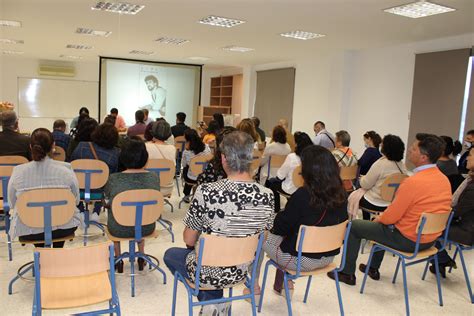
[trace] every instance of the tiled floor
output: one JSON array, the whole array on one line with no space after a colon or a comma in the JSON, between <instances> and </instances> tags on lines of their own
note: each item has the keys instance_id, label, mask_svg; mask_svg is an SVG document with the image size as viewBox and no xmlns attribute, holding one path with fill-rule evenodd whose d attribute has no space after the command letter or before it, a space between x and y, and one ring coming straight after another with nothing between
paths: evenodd
<instances>
[{"instance_id":1,"label":"tiled floor","mask_svg":"<svg viewBox=\"0 0 474 316\"><path fill-rule=\"evenodd\" d=\"M426 281L421 281L422 265L410 267L408 272L411 313L415 315L474 315L474 305L469 302L463 274L458 260L459 268L442 281L444 308L438 305L435 278L429 272ZM357 273L358 285L353 288L342 283L341 288L346 315L403 315L405 311L401 275L397 284L391 284L391 278L396 262L395 258L387 256L381 269L381 280L376 282L369 279L363 296L359 292L362 274ZM168 276L168 283L164 286L162 276L155 272L136 278L136 297L130 297L130 278L123 275L117 276L117 286L123 315L169 315L171 311L173 277L162 264ZM8 283L20 265L32 260L32 248L14 244L14 259L11 263L7 259L7 249L3 232L0 239L0 315L26 315L31 314L33 287L32 283L20 281L15 284L13 296L7 294ZM295 315L335 315L339 314L336 292L334 282L322 275L313 279L307 305L302 302L305 288L305 279L297 280L295 293L293 297L293 311ZM147 242L146 251L161 260L166 249L175 246L184 246L181 238L183 227L181 220L185 213L186 203L181 210L177 209L178 201L175 197L171 202L176 206L174 213L170 213L168 205L163 216L173 222L177 241L173 244L168 233L164 230L159 238ZM261 315L287 315L285 299L277 296L270 289L275 270L271 270ZM184 287L180 284L178 294L177 315L187 314L187 301ZM251 315L250 303L244 302L235 302L232 306L233 315ZM474 281L474 255L472 251L466 255L472 281ZM45 311L46 315L63 315L85 310L84 308L75 310ZM82 246L80 237L73 242L66 244L66 247ZM106 237L98 236L92 239L92 243L103 241ZM362 255L359 262L366 262L368 255ZM193 314L198 315L198 307ZM128 245L122 245L124 251ZM235 290L240 292L242 288Z\"/></svg>"}]
</instances>

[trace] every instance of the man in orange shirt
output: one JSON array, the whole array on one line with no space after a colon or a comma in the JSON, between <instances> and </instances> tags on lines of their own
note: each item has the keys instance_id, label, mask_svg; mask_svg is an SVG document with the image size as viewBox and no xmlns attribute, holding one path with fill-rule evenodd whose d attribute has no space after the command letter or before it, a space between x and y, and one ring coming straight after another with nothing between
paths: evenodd
<instances>
[{"instance_id":1,"label":"man in orange shirt","mask_svg":"<svg viewBox=\"0 0 474 316\"><path fill-rule=\"evenodd\" d=\"M408 158L415 166L414 175L408 178L401 184L391 205L379 216L374 221L358 220L353 220L348 242L346 263L343 272L339 273L339 280L349 285L356 285L355 273L358 254L360 247L361 239L373 240L395 249L407 252L414 252L417 236L416 229L422 213L434 213L449 212L452 195L449 181L436 166L436 162L443 152L444 146L443 142L438 136L427 134L417 134L416 139L409 149ZM374 254L369 271L369 276L376 281L380 279L379 268L383 260L384 252L380 250ZM421 236L420 250L428 249L433 245L440 234L426 234ZM360 272L365 272L366 264L359 264ZM329 272L328 276L334 280L333 272Z\"/></svg>"},{"instance_id":2,"label":"man in orange shirt","mask_svg":"<svg viewBox=\"0 0 474 316\"><path fill-rule=\"evenodd\" d=\"M110 115L115 118L115 126L119 132L127 131L125 130L127 129L125 121L122 116L118 114L118 109L116 108L112 108L110 111Z\"/></svg>"}]
</instances>

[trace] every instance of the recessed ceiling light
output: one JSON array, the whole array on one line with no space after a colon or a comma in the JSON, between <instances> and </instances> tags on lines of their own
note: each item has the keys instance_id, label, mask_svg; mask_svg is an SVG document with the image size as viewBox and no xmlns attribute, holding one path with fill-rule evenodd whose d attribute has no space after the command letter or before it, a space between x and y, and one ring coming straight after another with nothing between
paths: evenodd
<instances>
[{"instance_id":1,"label":"recessed ceiling light","mask_svg":"<svg viewBox=\"0 0 474 316\"><path fill-rule=\"evenodd\" d=\"M324 37L326 35L309 32L301 31L297 30L279 34L283 37L293 38L295 39L306 40Z\"/></svg>"},{"instance_id":2,"label":"recessed ceiling light","mask_svg":"<svg viewBox=\"0 0 474 316\"><path fill-rule=\"evenodd\" d=\"M199 21L199 23L204 24L215 26L226 27L228 28L236 26L245 23L246 21L216 16L211 15L209 16L204 18Z\"/></svg>"},{"instance_id":3,"label":"recessed ceiling light","mask_svg":"<svg viewBox=\"0 0 474 316\"><path fill-rule=\"evenodd\" d=\"M227 46L222 48L224 50L236 52L247 52L255 50L252 48L241 47L232 45L231 46Z\"/></svg>"},{"instance_id":4,"label":"recessed ceiling light","mask_svg":"<svg viewBox=\"0 0 474 316\"><path fill-rule=\"evenodd\" d=\"M419 18L444 13L455 11L456 9L440 5L426 1L419 1L399 6L383 10L385 12L403 16L411 18Z\"/></svg>"},{"instance_id":5,"label":"recessed ceiling light","mask_svg":"<svg viewBox=\"0 0 474 316\"><path fill-rule=\"evenodd\" d=\"M82 56L70 55L61 55L58 57L62 58L75 59L80 59L84 58Z\"/></svg>"},{"instance_id":6,"label":"recessed ceiling light","mask_svg":"<svg viewBox=\"0 0 474 316\"><path fill-rule=\"evenodd\" d=\"M190 42L189 40L176 38L165 37L161 37L157 39L154 41L165 44L181 45L185 43Z\"/></svg>"},{"instance_id":7,"label":"recessed ceiling light","mask_svg":"<svg viewBox=\"0 0 474 316\"><path fill-rule=\"evenodd\" d=\"M211 59L207 57L194 56L192 57L188 57L188 59L198 61L206 61Z\"/></svg>"},{"instance_id":8,"label":"recessed ceiling light","mask_svg":"<svg viewBox=\"0 0 474 316\"><path fill-rule=\"evenodd\" d=\"M141 11L145 6L143 5L124 3L126 2L117 2L99 1L92 7L90 8L93 10L97 10L115 13L124 14L134 15Z\"/></svg>"},{"instance_id":9,"label":"recessed ceiling light","mask_svg":"<svg viewBox=\"0 0 474 316\"><path fill-rule=\"evenodd\" d=\"M133 50L129 52L129 54L133 54L146 55L152 55L155 53L152 51L145 51L137 50Z\"/></svg>"},{"instance_id":10,"label":"recessed ceiling light","mask_svg":"<svg viewBox=\"0 0 474 316\"><path fill-rule=\"evenodd\" d=\"M88 50L93 48L93 46L78 44L68 44L66 47L66 48L82 50Z\"/></svg>"},{"instance_id":11,"label":"recessed ceiling light","mask_svg":"<svg viewBox=\"0 0 474 316\"><path fill-rule=\"evenodd\" d=\"M25 53L22 51L15 51L7 50L3 50L2 53L5 54L15 55L19 55Z\"/></svg>"},{"instance_id":12,"label":"recessed ceiling light","mask_svg":"<svg viewBox=\"0 0 474 316\"><path fill-rule=\"evenodd\" d=\"M88 28L84 28L80 27L76 29L75 33L80 34L94 36L105 37L107 37L113 32L109 31L103 31L95 30Z\"/></svg>"},{"instance_id":13,"label":"recessed ceiling light","mask_svg":"<svg viewBox=\"0 0 474 316\"><path fill-rule=\"evenodd\" d=\"M19 21L2 20L1 20L0 21L0 26L11 27L21 27L21 22Z\"/></svg>"},{"instance_id":14,"label":"recessed ceiling light","mask_svg":"<svg viewBox=\"0 0 474 316\"><path fill-rule=\"evenodd\" d=\"M0 39L0 43L9 44L24 44L24 41L22 40L6 39Z\"/></svg>"}]
</instances>

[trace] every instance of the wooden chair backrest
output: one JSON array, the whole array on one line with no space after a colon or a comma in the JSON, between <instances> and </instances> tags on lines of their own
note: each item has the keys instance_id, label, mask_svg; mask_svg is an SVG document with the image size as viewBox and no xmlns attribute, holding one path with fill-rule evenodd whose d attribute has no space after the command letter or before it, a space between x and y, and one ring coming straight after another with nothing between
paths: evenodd
<instances>
[{"instance_id":1,"label":"wooden chair backrest","mask_svg":"<svg viewBox=\"0 0 474 316\"><path fill-rule=\"evenodd\" d=\"M204 155L199 155L192 158L189 164L189 167L191 171L191 173L197 176L203 172L205 168L207 162L208 162L213 158L213 154L208 154Z\"/></svg>"},{"instance_id":2,"label":"wooden chair backrest","mask_svg":"<svg viewBox=\"0 0 474 316\"><path fill-rule=\"evenodd\" d=\"M258 143L258 151L263 152L266 146L266 144L265 140L262 140L262 142Z\"/></svg>"},{"instance_id":3,"label":"wooden chair backrest","mask_svg":"<svg viewBox=\"0 0 474 316\"><path fill-rule=\"evenodd\" d=\"M13 171L14 166L0 166L0 178L10 178ZM0 198L3 198L3 181L0 180ZM6 187L5 189L7 189Z\"/></svg>"},{"instance_id":4,"label":"wooden chair backrest","mask_svg":"<svg viewBox=\"0 0 474 316\"><path fill-rule=\"evenodd\" d=\"M263 152L259 150L255 149L253 151L253 159L261 158L263 154Z\"/></svg>"},{"instance_id":5,"label":"wooden chair backrest","mask_svg":"<svg viewBox=\"0 0 474 316\"><path fill-rule=\"evenodd\" d=\"M150 171L151 172L157 172L152 170L155 169L160 169L159 173L160 181L160 186L168 186L173 183L173 181L175 173L175 165L173 161L166 159L149 159L146 164L145 169Z\"/></svg>"},{"instance_id":6,"label":"wooden chair backrest","mask_svg":"<svg viewBox=\"0 0 474 316\"><path fill-rule=\"evenodd\" d=\"M396 191L397 191L400 184L407 178L408 178L408 175L403 174L399 173L389 175L382 184L381 189L381 196L382 200L389 202L392 202L395 196Z\"/></svg>"},{"instance_id":7,"label":"wooden chair backrest","mask_svg":"<svg viewBox=\"0 0 474 316\"><path fill-rule=\"evenodd\" d=\"M28 159L22 156L0 156L0 166L14 166L26 163L28 163Z\"/></svg>"},{"instance_id":8,"label":"wooden chair backrest","mask_svg":"<svg viewBox=\"0 0 474 316\"><path fill-rule=\"evenodd\" d=\"M423 228L422 235L440 233L444 231L447 225L448 220L450 215L450 212L445 212L441 213L423 213L419 220L417 227L417 233L418 233L422 220L423 217L427 218L425 224Z\"/></svg>"},{"instance_id":9,"label":"wooden chair backrest","mask_svg":"<svg viewBox=\"0 0 474 316\"><path fill-rule=\"evenodd\" d=\"M251 163L250 172L251 175L255 175L257 172L257 171L260 166L262 158L255 158L255 156Z\"/></svg>"},{"instance_id":10,"label":"wooden chair backrest","mask_svg":"<svg viewBox=\"0 0 474 316\"><path fill-rule=\"evenodd\" d=\"M75 173L78 180L80 189L85 189L85 173L81 172L76 172L76 170L101 170L101 173L92 173L91 178L90 189L95 189L102 188L106 183L108 179L109 175L109 169L106 163L100 160L92 159L79 159L71 162L71 166Z\"/></svg>"},{"instance_id":11,"label":"wooden chair backrest","mask_svg":"<svg viewBox=\"0 0 474 316\"><path fill-rule=\"evenodd\" d=\"M178 153L181 152L183 152L185 148L185 145L186 141L184 136L179 136L174 138L174 144Z\"/></svg>"},{"instance_id":12,"label":"wooden chair backrest","mask_svg":"<svg viewBox=\"0 0 474 316\"><path fill-rule=\"evenodd\" d=\"M135 206L123 206L122 202L133 202L156 201L156 203L152 205L147 205L143 206L142 221L141 226L151 224L157 221L161 214L163 209L164 203L163 195L159 191L150 189L141 189L139 190L130 190L122 192L115 196L112 202L112 212L117 223L123 226L135 226L136 208Z\"/></svg>"},{"instance_id":13,"label":"wooden chair backrest","mask_svg":"<svg viewBox=\"0 0 474 316\"><path fill-rule=\"evenodd\" d=\"M292 176L293 185L297 188L302 187L304 184L304 180L302 176L302 169L301 165L294 169Z\"/></svg>"},{"instance_id":14,"label":"wooden chair backrest","mask_svg":"<svg viewBox=\"0 0 474 316\"><path fill-rule=\"evenodd\" d=\"M257 234L247 237L230 237L202 234L200 238L203 238L205 241L202 260L202 265L204 266L225 267L244 264L254 260L258 244L259 235ZM198 249L195 253L199 253Z\"/></svg>"},{"instance_id":15,"label":"wooden chair backrest","mask_svg":"<svg viewBox=\"0 0 474 316\"><path fill-rule=\"evenodd\" d=\"M287 155L271 155L269 158L270 168L280 168L283 164L287 157Z\"/></svg>"},{"instance_id":16,"label":"wooden chair backrest","mask_svg":"<svg viewBox=\"0 0 474 316\"><path fill-rule=\"evenodd\" d=\"M340 248L343 244L344 239L347 225L348 221L346 221L336 225L322 227L301 225L299 231L298 237L296 245L296 251L298 251L298 247L301 235L301 231L304 226L305 228L305 234L303 243L302 248L302 253L314 253L325 252Z\"/></svg>"},{"instance_id":17,"label":"wooden chair backrest","mask_svg":"<svg viewBox=\"0 0 474 316\"><path fill-rule=\"evenodd\" d=\"M340 167L340 176L342 180L355 180L357 177L358 169L358 165L354 165L352 166L344 166Z\"/></svg>"},{"instance_id":18,"label":"wooden chair backrest","mask_svg":"<svg viewBox=\"0 0 474 316\"><path fill-rule=\"evenodd\" d=\"M36 248L36 252L40 252L41 277L51 278L72 277L76 277L93 274L110 270L109 249L110 242L104 242L102 243L83 247L67 248Z\"/></svg>"},{"instance_id":19,"label":"wooden chair backrest","mask_svg":"<svg viewBox=\"0 0 474 316\"><path fill-rule=\"evenodd\" d=\"M52 154L52 158L55 160L64 162L66 158L66 154L64 149L63 148L59 146L55 146L54 150Z\"/></svg>"},{"instance_id":20,"label":"wooden chair backrest","mask_svg":"<svg viewBox=\"0 0 474 316\"><path fill-rule=\"evenodd\" d=\"M51 227L63 225L69 222L73 216L76 208L76 200L70 189L58 188L52 188L50 189L36 189L24 192L19 195L15 206L22 222L29 227L40 228L44 228L44 208L40 206L34 206L28 205L31 203L61 201L67 201L64 205L53 206L51 210Z\"/></svg>"}]
</instances>

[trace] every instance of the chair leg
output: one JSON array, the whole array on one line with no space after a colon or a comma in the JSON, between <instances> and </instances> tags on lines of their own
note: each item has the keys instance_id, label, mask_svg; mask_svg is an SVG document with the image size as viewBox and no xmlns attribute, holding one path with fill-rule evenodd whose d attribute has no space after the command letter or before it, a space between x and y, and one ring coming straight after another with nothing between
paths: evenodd
<instances>
[{"instance_id":1,"label":"chair leg","mask_svg":"<svg viewBox=\"0 0 474 316\"><path fill-rule=\"evenodd\" d=\"M363 280L360 291L361 295L363 293L366 282L369 269L372 259L374 253L377 247L378 246L374 245L371 250L368 261L366 266L366 270L365 271Z\"/></svg>"},{"instance_id":2,"label":"chair leg","mask_svg":"<svg viewBox=\"0 0 474 316\"><path fill-rule=\"evenodd\" d=\"M178 190L178 195L180 198L180 192L179 188L178 177L177 176L175 177L177 192Z\"/></svg>"},{"instance_id":3,"label":"chair leg","mask_svg":"<svg viewBox=\"0 0 474 316\"><path fill-rule=\"evenodd\" d=\"M134 297L135 297L135 265L134 267L135 259L135 241L133 240L132 239L129 243L130 264L131 274L131 296Z\"/></svg>"},{"instance_id":4,"label":"chair leg","mask_svg":"<svg viewBox=\"0 0 474 316\"><path fill-rule=\"evenodd\" d=\"M423 274L421 279L424 280L425 280L426 275L429 267L430 260L427 260L424 270Z\"/></svg>"},{"instance_id":5,"label":"chair leg","mask_svg":"<svg viewBox=\"0 0 474 316\"><path fill-rule=\"evenodd\" d=\"M305 294L303 302L306 303L307 301L307 299L311 283L312 279L312 278L311 274L308 278Z\"/></svg>"},{"instance_id":6,"label":"chair leg","mask_svg":"<svg viewBox=\"0 0 474 316\"><path fill-rule=\"evenodd\" d=\"M229 289L229 297L230 299L233 295L233 289L231 286ZM232 305L230 305L228 312L228 316L232 315L231 314ZM230 302L229 302L230 304L232 303Z\"/></svg>"},{"instance_id":7,"label":"chair leg","mask_svg":"<svg viewBox=\"0 0 474 316\"><path fill-rule=\"evenodd\" d=\"M338 299L340 311L341 316L344 316L344 312L342 298L339 281L338 274L338 273L333 274L335 275L336 290L337 290Z\"/></svg>"},{"instance_id":8,"label":"chair leg","mask_svg":"<svg viewBox=\"0 0 474 316\"><path fill-rule=\"evenodd\" d=\"M174 242L174 234L172 228L172 223L170 221L160 218L158 221L158 223L162 226L170 233L172 241L173 244Z\"/></svg>"},{"instance_id":9,"label":"chair leg","mask_svg":"<svg viewBox=\"0 0 474 316\"><path fill-rule=\"evenodd\" d=\"M404 293L406 308L406 315L408 316L410 315L409 306L408 290L407 286L406 271L406 267L405 260L402 260L402 269L403 277Z\"/></svg>"},{"instance_id":10,"label":"chair leg","mask_svg":"<svg viewBox=\"0 0 474 316\"><path fill-rule=\"evenodd\" d=\"M474 305L474 297L473 295L471 286L469 276L465 262L465 260L463 254L462 249L460 245L456 245L458 251L459 248L459 255L461 259L461 263L462 265L468 291L470 297L471 303L473 303Z\"/></svg>"},{"instance_id":11,"label":"chair leg","mask_svg":"<svg viewBox=\"0 0 474 316\"><path fill-rule=\"evenodd\" d=\"M174 207L173 206L169 201L168 199L164 199L164 202L170 206L171 208L171 212L175 211L174 210Z\"/></svg>"},{"instance_id":12,"label":"chair leg","mask_svg":"<svg viewBox=\"0 0 474 316\"><path fill-rule=\"evenodd\" d=\"M256 316L257 314L257 308L256 304L255 297L254 289L250 289L252 295L251 298L252 315L252 316ZM228 315L230 316L230 314Z\"/></svg>"},{"instance_id":13,"label":"chair leg","mask_svg":"<svg viewBox=\"0 0 474 316\"><path fill-rule=\"evenodd\" d=\"M8 255L9 261L12 261L12 243L11 238L8 232L7 233L7 241L8 251Z\"/></svg>"},{"instance_id":14,"label":"chair leg","mask_svg":"<svg viewBox=\"0 0 474 316\"><path fill-rule=\"evenodd\" d=\"M193 307L192 296L188 291L187 295L188 293L188 302L189 316L193 316Z\"/></svg>"},{"instance_id":15,"label":"chair leg","mask_svg":"<svg viewBox=\"0 0 474 316\"><path fill-rule=\"evenodd\" d=\"M286 299L288 311L288 315L291 316L292 316L292 310L291 299L289 290L288 285L288 280L286 272L284 272L284 286Z\"/></svg>"},{"instance_id":16,"label":"chair leg","mask_svg":"<svg viewBox=\"0 0 474 316\"><path fill-rule=\"evenodd\" d=\"M33 270L33 263L31 263L30 266L29 266L22 271L13 278L9 283L8 290L8 294L11 295L13 291L13 284L22 276L28 272L28 271Z\"/></svg>"},{"instance_id":17,"label":"chair leg","mask_svg":"<svg viewBox=\"0 0 474 316\"><path fill-rule=\"evenodd\" d=\"M440 278L439 266L438 261L438 257L436 253L434 256L434 261L436 273L436 279L438 288L439 304L441 306L443 306L442 292Z\"/></svg>"},{"instance_id":18,"label":"chair leg","mask_svg":"<svg viewBox=\"0 0 474 316\"><path fill-rule=\"evenodd\" d=\"M458 248L458 245L456 245L456 249L453 256L453 261L455 261L460 248ZM452 266L450 267L448 272L451 273L451 272L453 268Z\"/></svg>"},{"instance_id":19,"label":"chair leg","mask_svg":"<svg viewBox=\"0 0 474 316\"><path fill-rule=\"evenodd\" d=\"M174 316L175 316L176 310L176 297L177 293L178 279L175 274L174 279L173 291L172 306L172 311L171 315Z\"/></svg>"},{"instance_id":20,"label":"chair leg","mask_svg":"<svg viewBox=\"0 0 474 316\"><path fill-rule=\"evenodd\" d=\"M88 236L89 220L89 213L87 205L87 203L83 203L85 204L84 219L84 234L83 245L86 246L87 246L88 239L87 234Z\"/></svg>"},{"instance_id":21,"label":"chair leg","mask_svg":"<svg viewBox=\"0 0 474 316\"><path fill-rule=\"evenodd\" d=\"M399 269L401 261L402 261L402 258L399 257L396 268L394 274L392 281L393 284L395 284Z\"/></svg>"},{"instance_id":22,"label":"chair leg","mask_svg":"<svg viewBox=\"0 0 474 316\"><path fill-rule=\"evenodd\" d=\"M258 312L260 313L262 308L264 295L265 291L266 279L267 279L268 269L270 265L270 261L267 261L266 265L265 266L264 274L262 284L260 298L258 306Z\"/></svg>"}]
</instances>

